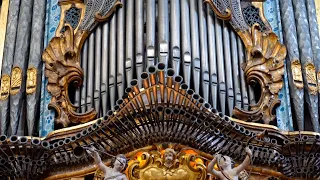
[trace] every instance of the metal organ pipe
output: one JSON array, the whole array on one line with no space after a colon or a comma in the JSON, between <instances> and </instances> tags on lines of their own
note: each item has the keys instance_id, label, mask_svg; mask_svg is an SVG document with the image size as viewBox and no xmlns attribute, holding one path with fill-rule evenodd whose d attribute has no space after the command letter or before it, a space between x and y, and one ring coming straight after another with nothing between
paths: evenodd
<instances>
[{"instance_id":1,"label":"metal organ pipe","mask_svg":"<svg viewBox=\"0 0 320 180\"><path fill-rule=\"evenodd\" d=\"M200 79L200 73L201 69L200 60L200 54L199 35L199 26L198 19L197 6L197 1L190 1L190 14L191 32L191 36L192 54L191 53L192 60L192 64L193 72L192 70L193 75L194 89L196 93L199 93L200 87L200 83L199 85Z\"/></svg>"},{"instance_id":2,"label":"metal organ pipe","mask_svg":"<svg viewBox=\"0 0 320 180\"><path fill-rule=\"evenodd\" d=\"M87 77L88 70L87 72L88 60L88 40L84 42L81 58L81 64L84 74L84 78L81 90L81 102L80 100L81 106L80 104L81 111L82 113L86 111L86 106L87 98L86 100L87 90L87 81L88 75Z\"/></svg>"},{"instance_id":3,"label":"metal organ pipe","mask_svg":"<svg viewBox=\"0 0 320 180\"><path fill-rule=\"evenodd\" d=\"M233 108L235 94L237 106L243 106L248 108L248 98L244 74L239 71L239 65L245 61L243 48L241 40L233 32L230 34L228 27L224 25L222 33L222 21L217 19L209 6L199 1L178 0L176 1L136 0L122 2L124 7L116 11L109 21L96 29L86 42L83 49L82 64L85 73L86 79L81 90L81 112L87 111L94 105L97 110L104 114L113 106L118 98L123 97L125 88L129 86L132 79L137 78L137 84L132 90L140 89L143 85L155 85L159 80L159 87L151 88L146 94L142 94L133 106L140 110L142 103L148 103L155 109L159 102L165 103L170 101L188 108L190 103L178 94L166 89L166 85L177 90L181 83L185 83L179 91L186 93L189 87L193 89L204 98L199 102L195 102L200 106L203 101L209 102L214 107L225 113L227 104L229 113ZM183 75L184 81L174 84L177 75ZM127 94L131 99L135 93L131 91ZM96 43L89 42L93 35ZM242 82L233 82L232 79L240 79ZM149 65L155 65L158 61L162 63L149 67ZM175 76L170 72L175 70ZM91 69L96 69L95 74ZM141 73L145 70L149 73ZM165 77L169 75L169 80Z\"/></svg>"}]
</instances>

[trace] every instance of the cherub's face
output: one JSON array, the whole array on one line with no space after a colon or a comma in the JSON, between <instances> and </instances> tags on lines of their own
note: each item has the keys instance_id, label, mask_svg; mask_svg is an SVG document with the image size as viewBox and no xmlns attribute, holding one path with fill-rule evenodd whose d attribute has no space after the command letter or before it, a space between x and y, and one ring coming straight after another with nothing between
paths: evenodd
<instances>
[{"instance_id":1,"label":"cherub's face","mask_svg":"<svg viewBox=\"0 0 320 180\"><path fill-rule=\"evenodd\" d=\"M116 169L116 170L121 172L122 171L123 171L126 165L127 161L128 160L118 157L117 157L115 162L114 163L114 169Z\"/></svg>"},{"instance_id":2,"label":"cherub's face","mask_svg":"<svg viewBox=\"0 0 320 180\"><path fill-rule=\"evenodd\" d=\"M232 162L231 163L231 158L227 156L224 156L220 158L219 164L222 168L226 168L230 166L231 166Z\"/></svg>"},{"instance_id":3,"label":"cherub's face","mask_svg":"<svg viewBox=\"0 0 320 180\"><path fill-rule=\"evenodd\" d=\"M172 153L166 153L165 152L164 157L166 163L170 163L173 162L174 156Z\"/></svg>"}]
</instances>

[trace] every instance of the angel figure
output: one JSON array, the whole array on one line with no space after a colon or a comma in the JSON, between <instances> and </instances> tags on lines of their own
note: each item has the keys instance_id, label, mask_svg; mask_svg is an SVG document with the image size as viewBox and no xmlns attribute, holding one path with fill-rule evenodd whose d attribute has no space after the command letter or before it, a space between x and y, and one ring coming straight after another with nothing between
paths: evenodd
<instances>
[{"instance_id":1,"label":"angel figure","mask_svg":"<svg viewBox=\"0 0 320 180\"><path fill-rule=\"evenodd\" d=\"M252 155L252 151L247 147L245 149L247 155L244 161L238 166L234 168L232 168L232 160L231 158L227 156L223 156L219 154L215 156L213 160L209 163L208 168L208 172L215 175L216 176L221 180L237 180L239 179L239 175L244 169L250 165ZM216 162L220 171L215 170L214 167L214 166Z\"/></svg>"},{"instance_id":2,"label":"angel figure","mask_svg":"<svg viewBox=\"0 0 320 180\"><path fill-rule=\"evenodd\" d=\"M103 171L105 177L104 180L127 180L127 178L125 174L123 172L127 167L128 163L126 158L125 155L121 154L118 155L113 158L111 163L112 167L112 168L106 166L102 161L98 153L95 148L91 147L92 148L87 148L87 152L94 158L95 162L98 166L101 171Z\"/></svg>"}]
</instances>

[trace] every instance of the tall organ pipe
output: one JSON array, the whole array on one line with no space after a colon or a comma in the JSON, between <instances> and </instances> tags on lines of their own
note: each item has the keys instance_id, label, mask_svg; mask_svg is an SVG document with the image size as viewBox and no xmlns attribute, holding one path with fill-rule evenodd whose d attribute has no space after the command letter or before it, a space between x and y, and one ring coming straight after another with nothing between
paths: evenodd
<instances>
[{"instance_id":1,"label":"tall organ pipe","mask_svg":"<svg viewBox=\"0 0 320 180\"><path fill-rule=\"evenodd\" d=\"M242 106L242 102L240 86L239 69L238 57L237 44L237 37L234 31L232 30L230 30L230 34L231 50L232 68L232 76L234 87L235 106L239 107L240 109ZM231 114L232 110L230 113Z\"/></svg>"},{"instance_id":2,"label":"tall organ pipe","mask_svg":"<svg viewBox=\"0 0 320 180\"><path fill-rule=\"evenodd\" d=\"M172 37L170 42L171 42L170 62L171 62L173 68L177 75L179 75L180 71L180 61L181 57L180 37L181 32L180 29L180 0L170 1L170 6L171 10L170 15L170 29L171 27L170 33L171 31L171 36L169 37Z\"/></svg>"},{"instance_id":3,"label":"tall organ pipe","mask_svg":"<svg viewBox=\"0 0 320 180\"><path fill-rule=\"evenodd\" d=\"M243 104L243 108L248 111L249 105L248 90L246 84L245 74L243 70L240 67L240 76L241 92L241 96ZM244 64L245 60L244 49L243 44L240 38L241 37L237 37L237 40L238 56L239 67L243 62Z\"/></svg>"},{"instance_id":4,"label":"tall organ pipe","mask_svg":"<svg viewBox=\"0 0 320 180\"><path fill-rule=\"evenodd\" d=\"M303 68L303 73L304 85L309 88L308 86L314 86L308 82L307 79L308 74L307 73L306 69L306 65L311 64L313 64L313 57L311 43L311 39L309 31L309 25L307 17L307 13L305 1L295 0L293 0L294 10L295 14L295 18L297 26L298 41L300 54ZM318 110L318 95L313 95L310 90L311 89L308 89L306 94L305 95L306 101L309 107L309 110L313 126L314 131L319 132L319 124L318 117L319 119Z\"/></svg>"},{"instance_id":5,"label":"tall organ pipe","mask_svg":"<svg viewBox=\"0 0 320 180\"><path fill-rule=\"evenodd\" d=\"M118 99L114 96L116 96L116 87L115 89L116 83L116 42L116 24L117 14L114 14L111 20L110 21L110 27L109 25L110 30L109 35L110 33L110 38L109 51L110 49L109 56L109 87L110 99L110 103L111 107L114 107L116 99Z\"/></svg>"},{"instance_id":6,"label":"tall organ pipe","mask_svg":"<svg viewBox=\"0 0 320 180\"><path fill-rule=\"evenodd\" d=\"M91 33L90 37L89 35L88 53L88 61L87 78L87 87L86 104L88 110L94 108L93 103L94 91L93 93L94 85L94 59L94 50L95 46L94 45L95 37L95 33Z\"/></svg>"},{"instance_id":7,"label":"tall organ pipe","mask_svg":"<svg viewBox=\"0 0 320 180\"><path fill-rule=\"evenodd\" d=\"M208 51L209 55L208 58L210 66L210 83L211 99L207 102L211 102L213 108L215 109L217 108L218 92L218 88L217 69L216 48L215 35L215 31L214 16L215 16L209 5L207 5L207 21L208 41Z\"/></svg>"},{"instance_id":8,"label":"tall organ pipe","mask_svg":"<svg viewBox=\"0 0 320 180\"><path fill-rule=\"evenodd\" d=\"M124 51L125 47L125 23L125 6L119 9L118 8L117 19L117 69L116 76L117 86L118 98L120 98L123 96L124 92L124 88L126 87L124 71L124 61L125 55ZM122 0L122 3L125 4L125 2L126 1Z\"/></svg>"},{"instance_id":9,"label":"tall organ pipe","mask_svg":"<svg viewBox=\"0 0 320 180\"><path fill-rule=\"evenodd\" d=\"M95 46L94 51L95 49L94 62L94 81L93 100L93 106L97 112L99 117L100 111L100 102L101 82L101 75L105 72L101 72L101 50L102 44L101 46L102 37L101 39L102 31L102 25L99 25L96 30L95 33Z\"/></svg>"},{"instance_id":10,"label":"tall organ pipe","mask_svg":"<svg viewBox=\"0 0 320 180\"><path fill-rule=\"evenodd\" d=\"M189 86L190 86L191 80L191 48L190 25L190 24L189 4L187 0L181 0L181 39L182 45L181 43L182 53L182 62L184 79L185 83Z\"/></svg>"},{"instance_id":11,"label":"tall organ pipe","mask_svg":"<svg viewBox=\"0 0 320 180\"><path fill-rule=\"evenodd\" d=\"M292 68L292 64L295 60L298 63L300 63L299 56L300 58L298 47L297 37L296 26L293 8L292 4L292 0L283 0L280 4L282 21L284 32L284 38L287 48L288 55L289 61L287 64L289 76L290 90L293 97L292 99L294 108L294 112L297 120L298 128L299 130L303 131L304 129L304 90L303 88L299 88L294 84L297 83L304 83L302 82L294 82L292 71L293 67Z\"/></svg>"},{"instance_id":12,"label":"tall organ pipe","mask_svg":"<svg viewBox=\"0 0 320 180\"><path fill-rule=\"evenodd\" d=\"M169 15L168 11L169 9L168 0L163 0L160 2L159 0L158 7L158 40L159 58L159 62L161 62L167 64L168 64L169 52L168 54L169 48Z\"/></svg>"},{"instance_id":13,"label":"tall organ pipe","mask_svg":"<svg viewBox=\"0 0 320 180\"><path fill-rule=\"evenodd\" d=\"M25 124L25 117L21 116L23 109L22 103L24 102L25 84L26 79L25 77L28 61L29 50L30 44L30 40L31 32L30 34L32 24L31 20L33 8L33 0L22 0L20 5L19 20L17 34L17 38L15 46L15 52L14 57L13 68L18 67L20 68L21 72L19 72L15 75L20 75L21 81L20 87L16 87L11 87L11 91L13 88L18 91L16 95L11 94L10 99L10 121L11 133L15 135L24 135L24 126L19 126L23 129L18 129L19 123ZM19 79L16 80L19 81Z\"/></svg>"},{"instance_id":14,"label":"tall organ pipe","mask_svg":"<svg viewBox=\"0 0 320 180\"><path fill-rule=\"evenodd\" d=\"M219 102L221 110L222 113L225 114L226 100L226 85L224 67L223 47L222 43L218 43L221 42L223 42L222 37L222 21L220 20L215 16L215 36L216 40L217 44L216 42L217 58L218 72L219 92Z\"/></svg>"},{"instance_id":15,"label":"tall organ pipe","mask_svg":"<svg viewBox=\"0 0 320 180\"><path fill-rule=\"evenodd\" d=\"M156 44L155 46L156 40L156 34L155 36L156 29L155 31L156 25L155 26L156 20L156 7L155 0L148 0L146 3L147 7L146 8L146 42L147 66L155 65L156 61L155 59L156 49Z\"/></svg>"},{"instance_id":16,"label":"tall organ pipe","mask_svg":"<svg viewBox=\"0 0 320 180\"><path fill-rule=\"evenodd\" d=\"M110 109L108 104L109 100L109 86L108 88L109 83L109 79L108 75L109 69L109 62L108 64L109 56L109 25L108 23L104 23L102 27L102 55L101 70L102 74L101 79L101 93L102 109L102 114L106 114L108 111Z\"/></svg>"},{"instance_id":17,"label":"tall organ pipe","mask_svg":"<svg viewBox=\"0 0 320 180\"><path fill-rule=\"evenodd\" d=\"M191 53L192 61L192 66L193 72L192 70L193 76L194 89L196 93L199 93L200 85L198 82L200 82L200 73L201 69L200 60L200 54L199 35L199 27L198 18L197 5L197 1L190 1L190 14L191 32L191 36L192 54Z\"/></svg>"},{"instance_id":18,"label":"tall organ pipe","mask_svg":"<svg viewBox=\"0 0 320 180\"><path fill-rule=\"evenodd\" d=\"M34 68L37 70L36 83L36 92L27 95L27 119L28 135L32 137L32 134L35 130L35 123L36 117L39 112L39 98L41 87L40 89L41 82L42 68L41 57L43 49L44 29L46 2L42 0L34 0L33 8L32 29L30 44L30 50L29 57L28 68Z\"/></svg>"},{"instance_id":19,"label":"tall organ pipe","mask_svg":"<svg viewBox=\"0 0 320 180\"><path fill-rule=\"evenodd\" d=\"M133 47L134 41L134 16L135 0L130 0L126 2L127 7L126 10L126 47L125 54L126 61L125 59L126 77L126 84L129 84L132 79L133 79L134 63L134 45Z\"/></svg>"},{"instance_id":20,"label":"tall organ pipe","mask_svg":"<svg viewBox=\"0 0 320 180\"><path fill-rule=\"evenodd\" d=\"M4 75L9 75L10 77L13 62L14 58L15 45L17 32L18 20L19 14L20 0L14 0L10 1L8 17L7 24L6 37L4 51L4 55L2 65L2 78L3 76ZM1 129L0 134L10 134L7 132L7 128L9 124L9 99L7 98L3 100L0 100L0 111L1 115L0 119L1 123Z\"/></svg>"},{"instance_id":21,"label":"tall organ pipe","mask_svg":"<svg viewBox=\"0 0 320 180\"><path fill-rule=\"evenodd\" d=\"M207 31L206 12L206 4L202 4L204 3L202 1L198 1L199 22L200 37L201 59L201 82L202 88L201 86L202 91L202 95L205 100L205 101L209 101L209 86L210 81L209 72L208 53Z\"/></svg>"},{"instance_id":22,"label":"tall organ pipe","mask_svg":"<svg viewBox=\"0 0 320 180\"><path fill-rule=\"evenodd\" d=\"M81 96L80 105L81 111L83 114L86 110L86 106L87 98L86 100L87 94L87 78L88 69L87 71L88 61L88 40L84 42L83 49L81 57L81 64L84 74L84 78L81 90Z\"/></svg>"},{"instance_id":23,"label":"tall organ pipe","mask_svg":"<svg viewBox=\"0 0 320 180\"><path fill-rule=\"evenodd\" d=\"M140 74L143 72L145 63L144 62L144 18L144 7L143 9L144 4L143 0L136 0L135 3L135 47L135 58L136 74L138 78L138 81L141 82L141 79ZM139 84L140 89L141 88L141 84Z\"/></svg>"},{"instance_id":24,"label":"tall organ pipe","mask_svg":"<svg viewBox=\"0 0 320 180\"><path fill-rule=\"evenodd\" d=\"M315 0L311 0L310 1L306 1L307 5L308 15L310 31L311 40L313 56L317 74L318 82L319 82L320 74L320 42L319 35L318 24L316 14ZM320 95L318 92L318 97L320 97ZM318 110L319 108L319 103L318 105ZM318 84L319 87L319 83Z\"/></svg>"}]
</instances>

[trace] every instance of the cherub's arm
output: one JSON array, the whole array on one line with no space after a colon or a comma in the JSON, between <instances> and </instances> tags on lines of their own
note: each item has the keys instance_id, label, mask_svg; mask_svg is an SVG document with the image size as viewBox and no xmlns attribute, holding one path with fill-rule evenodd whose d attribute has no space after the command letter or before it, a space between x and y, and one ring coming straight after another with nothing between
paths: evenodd
<instances>
[{"instance_id":1,"label":"cherub's arm","mask_svg":"<svg viewBox=\"0 0 320 180\"><path fill-rule=\"evenodd\" d=\"M214 166L216 162L217 158L217 157L216 155L210 163L209 162L208 168L208 172L215 175L220 177L220 172L214 169Z\"/></svg>"},{"instance_id":2,"label":"cherub's arm","mask_svg":"<svg viewBox=\"0 0 320 180\"><path fill-rule=\"evenodd\" d=\"M238 174L242 171L246 169L245 168L249 166L251 161L252 153L251 151L247 146L246 149L245 148L247 155L245 159L240 165L233 169L237 170L236 171L236 174Z\"/></svg>"},{"instance_id":3,"label":"cherub's arm","mask_svg":"<svg viewBox=\"0 0 320 180\"><path fill-rule=\"evenodd\" d=\"M101 159L98 153L99 152L93 151L92 150L92 155L94 159L96 164L97 164L100 170L102 170L106 175L107 173L109 168L105 165L104 164Z\"/></svg>"}]
</instances>

